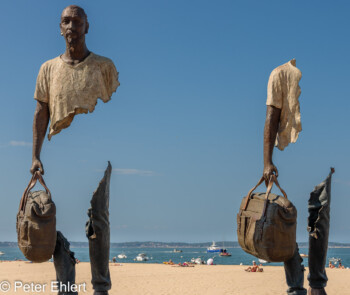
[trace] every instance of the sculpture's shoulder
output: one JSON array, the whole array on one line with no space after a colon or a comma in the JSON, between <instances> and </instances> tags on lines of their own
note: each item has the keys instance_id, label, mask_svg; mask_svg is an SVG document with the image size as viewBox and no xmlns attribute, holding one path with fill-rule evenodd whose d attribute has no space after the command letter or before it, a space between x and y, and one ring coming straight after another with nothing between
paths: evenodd
<instances>
[{"instance_id":1,"label":"sculpture's shoulder","mask_svg":"<svg viewBox=\"0 0 350 295\"><path fill-rule=\"evenodd\" d=\"M296 76L300 79L302 74L301 73L301 72L296 66L292 64L292 60L286 63L279 66L274 69L271 73L272 76L280 76L278 77L284 76L288 76L293 75L291 76Z\"/></svg>"},{"instance_id":2,"label":"sculpture's shoulder","mask_svg":"<svg viewBox=\"0 0 350 295\"><path fill-rule=\"evenodd\" d=\"M91 61L95 63L97 63L101 66L107 66L105 67L115 66L112 60L109 58L99 55L96 54L91 52L92 56L91 57Z\"/></svg>"},{"instance_id":3,"label":"sculpture's shoulder","mask_svg":"<svg viewBox=\"0 0 350 295\"><path fill-rule=\"evenodd\" d=\"M59 56L57 57L56 57L52 59L48 60L42 64L40 70L43 71L43 70L46 71L50 69L58 63L60 59L60 56Z\"/></svg>"},{"instance_id":4,"label":"sculpture's shoulder","mask_svg":"<svg viewBox=\"0 0 350 295\"><path fill-rule=\"evenodd\" d=\"M280 80L285 70L285 65L281 65L272 70L272 71L270 75L269 79L270 83L272 81L276 81Z\"/></svg>"},{"instance_id":5,"label":"sculpture's shoulder","mask_svg":"<svg viewBox=\"0 0 350 295\"><path fill-rule=\"evenodd\" d=\"M107 87L108 95L109 96L104 99L102 98L103 101L106 102L109 100L113 92L115 92L117 88L120 84L118 80L119 74L112 60L106 57L95 54L91 52L91 57L90 55L89 62L90 66L94 69L98 68L104 79L105 85Z\"/></svg>"},{"instance_id":6,"label":"sculpture's shoulder","mask_svg":"<svg viewBox=\"0 0 350 295\"><path fill-rule=\"evenodd\" d=\"M282 74L286 71L287 71L289 66L288 63L288 62L286 63L281 65L275 68L271 73L271 75L275 75L277 76Z\"/></svg>"},{"instance_id":7,"label":"sculpture's shoulder","mask_svg":"<svg viewBox=\"0 0 350 295\"><path fill-rule=\"evenodd\" d=\"M289 61L289 62L283 64L273 69L270 75L269 81L279 81L279 83L286 83L284 82L289 81L292 79L296 79L300 80L301 76L301 73L299 69Z\"/></svg>"}]
</instances>

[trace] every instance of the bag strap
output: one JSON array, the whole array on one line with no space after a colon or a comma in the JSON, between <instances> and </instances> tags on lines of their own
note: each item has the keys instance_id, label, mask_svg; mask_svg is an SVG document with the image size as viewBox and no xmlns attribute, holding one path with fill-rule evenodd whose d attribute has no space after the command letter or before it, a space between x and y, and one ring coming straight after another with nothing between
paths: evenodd
<instances>
[{"instance_id":1,"label":"bag strap","mask_svg":"<svg viewBox=\"0 0 350 295\"><path fill-rule=\"evenodd\" d=\"M280 190L286 199L288 199L287 196L287 194L285 192L280 186L277 179L276 174L275 176L274 174L270 176L270 179L267 188L266 194L265 203L262 216L265 216L267 207L268 197L272 189L273 183L277 184L276 185ZM261 185L264 180L264 177L261 177L261 178L256 186L251 189L248 193L246 202L242 211L245 211L247 208L253 192L259 185Z\"/></svg>"},{"instance_id":2,"label":"bag strap","mask_svg":"<svg viewBox=\"0 0 350 295\"><path fill-rule=\"evenodd\" d=\"M281 188L277 179L276 175L272 174L274 175L271 175L269 183L270 182L271 182L273 181L282 193L285 198L288 199L286 192ZM271 185L271 187L270 192L272 188L272 186L273 182Z\"/></svg>"},{"instance_id":3,"label":"bag strap","mask_svg":"<svg viewBox=\"0 0 350 295\"><path fill-rule=\"evenodd\" d=\"M257 187L261 185L261 184L264 180L264 177L261 177L261 178L255 187L254 187L248 192L246 202L242 211L245 211L247 209L249 201L250 201L251 196L253 192Z\"/></svg>"},{"instance_id":4,"label":"bag strap","mask_svg":"<svg viewBox=\"0 0 350 295\"><path fill-rule=\"evenodd\" d=\"M280 190L285 198L288 199L286 192L281 188L277 179L276 175L272 174L270 177L269 183L267 188L265 200L264 206L262 214L262 217L265 217L266 215L268 200L269 195L272 189L273 183L277 184L276 185Z\"/></svg>"},{"instance_id":5,"label":"bag strap","mask_svg":"<svg viewBox=\"0 0 350 295\"><path fill-rule=\"evenodd\" d=\"M36 171L33 175L27 187L24 192L20 202L19 211L23 211L24 214L24 212L26 205L29 193L31 190L35 185L37 181L38 180L45 189L48 194L48 195L51 200L51 193L46 184L40 172L41 171Z\"/></svg>"}]
</instances>

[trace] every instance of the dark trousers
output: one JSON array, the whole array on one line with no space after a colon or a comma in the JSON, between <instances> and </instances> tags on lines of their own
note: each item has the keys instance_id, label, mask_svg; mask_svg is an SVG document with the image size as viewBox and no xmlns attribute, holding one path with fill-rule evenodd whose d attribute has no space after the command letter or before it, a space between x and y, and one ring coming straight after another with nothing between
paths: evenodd
<instances>
[{"instance_id":1,"label":"dark trousers","mask_svg":"<svg viewBox=\"0 0 350 295\"><path fill-rule=\"evenodd\" d=\"M309 252L308 257L309 271L308 278L310 287L317 289L325 288L328 280L325 269L328 244L330 212L331 190L331 172L328 177L311 192L308 204L309 217L308 220L309 242ZM292 295L307 295L307 290L303 287L304 283L304 267L302 264L303 259L300 257L298 248L297 246L294 256L289 260L284 263L285 274L288 287L287 294Z\"/></svg>"},{"instance_id":2,"label":"dark trousers","mask_svg":"<svg viewBox=\"0 0 350 295\"><path fill-rule=\"evenodd\" d=\"M111 289L111 282L109 268L110 235L109 212L109 188L111 169L110 163L104 177L101 181L91 200L91 207L88 211L89 220L86 224L86 234L89 240L89 251L91 268L93 289L96 291L107 291Z\"/></svg>"},{"instance_id":3,"label":"dark trousers","mask_svg":"<svg viewBox=\"0 0 350 295\"><path fill-rule=\"evenodd\" d=\"M54 265L56 273L56 281L60 284L66 286L71 285L75 283L75 267L76 261L74 256L74 252L71 252L69 246L70 244L60 231L57 231L57 236L56 245L53 257L54 259ZM73 295L79 294L76 292L71 292L62 286L58 285L59 290L58 295Z\"/></svg>"},{"instance_id":4,"label":"dark trousers","mask_svg":"<svg viewBox=\"0 0 350 295\"><path fill-rule=\"evenodd\" d=\"M89 252L92 278L91 282L95 291L107 291L111 289L111 282L109 268L110 235L109 212L109 191L110 179L112 168L109 162L108 166L102 179L91 200L91 207L88 211L89 219L86 224L86 234L89 240ZM71 284L75 282L75 262L74 253L69 250L69 243L59 231L57 237L57 242L54 257L54 263L57 277L57 281L66 284L70 282ZM57 294L60 295L77 294L79 293L67 293L63 292Z\"/></svg>"}]
</instances>

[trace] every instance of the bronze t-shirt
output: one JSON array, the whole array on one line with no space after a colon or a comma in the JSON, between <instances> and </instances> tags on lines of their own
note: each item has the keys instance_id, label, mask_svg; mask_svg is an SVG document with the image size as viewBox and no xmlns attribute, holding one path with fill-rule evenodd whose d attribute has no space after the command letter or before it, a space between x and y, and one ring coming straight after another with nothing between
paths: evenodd
<instances>
[{"instance_id":1,"label":"bronze t-shirt","mask_svg":"<svg viewBox=\"0 0 350 295\"><path fill-rule=\"evenodd\" d=\"M268 83L266 105L270 105L275 107L281 109L280 121L275 145L282 151L290 143L295 143L302 128L301 126L299 98L301 91L299 86L299 82L302 75L300 70L289 61L286 63L274 69L270 75Z\"/></svg>"},{"instance_id":2,"label":"bronze t-shirt","mask_svg":"<svg viewBox=\"0 0 350 295\"><path fill-rule=\"evenodd\" d=\"M48 103L50 112L50 128L48 138L50 140L52 136L58 133L63 129L69 127L75 115L83 113L93 112L98 98L107 103L120 84L118 81L118 73L113 63L110 59L91 53L81 62L75 65L70 65L64 62L60 56L45 62L41 67L37 79L34 97L36 100Z\"/></svg>"}]
</instances>

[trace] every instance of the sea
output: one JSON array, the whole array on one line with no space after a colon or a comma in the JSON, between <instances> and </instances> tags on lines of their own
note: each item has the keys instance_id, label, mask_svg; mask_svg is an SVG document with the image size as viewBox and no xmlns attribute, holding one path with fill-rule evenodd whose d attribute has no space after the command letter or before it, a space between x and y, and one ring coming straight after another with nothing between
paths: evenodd
<instances>
[{"instance_id":1,"label":"sea","mask_svg":"<svg viewBox=\"0 0 350 295\"><path fill-rule=\"evenodd\" d=\"M258 264L258 259L253 256L246 253L240 248L227 248L227 251L233 255L229 257L222 257L217 254L219 253L207 253L205 248L182 248L180 253L174 253L174 249L166 248L110 248L110 260L119 254L124 254L128 257L125 259L117 259L117 263L153 263L160 264L171 259L175 263L182 263L187 261L191 261L192 258L200 258L206 262L209 258L213 258L214 264L221 265L250 265L254 259ZM350 248L329 248L327 258L340 258L344 267L350 267ZM0 261L12 261L20 259L26 260L18 247L0 247L0 251L5 254L0 255ZM89 248L71 247L71 250L75 253L75 257L82 262L89 262ZM148 261L142 262L133 261L139 253L145 253L149 259ZM307 254L309 249L300 247L299 252L302 254ZM308 259L304 258L303 264L308 267ZM283 265L283 263L269 263L265 265Z\"/></svg>"}]
</instances>

